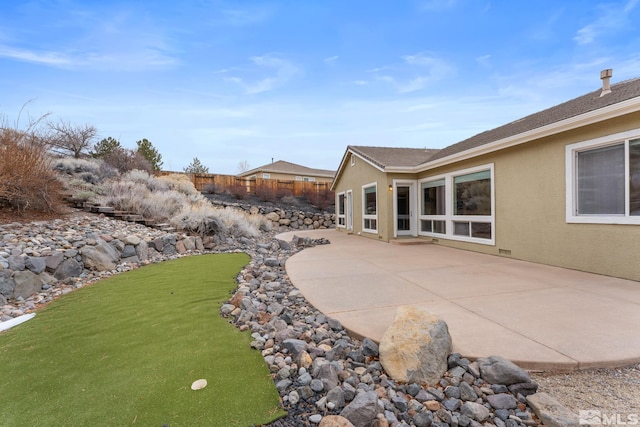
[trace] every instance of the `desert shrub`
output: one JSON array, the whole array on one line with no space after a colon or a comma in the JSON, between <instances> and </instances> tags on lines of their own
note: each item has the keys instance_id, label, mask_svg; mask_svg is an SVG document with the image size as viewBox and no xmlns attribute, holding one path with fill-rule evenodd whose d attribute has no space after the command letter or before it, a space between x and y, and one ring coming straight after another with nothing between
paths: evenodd
<instances>
[{"instance_id":1,"label":"desert shrub","mask_svg":"<svg viewBox=\"0 0 640 427\"><path fill-rule=\"evenodd\" d=\"M118 171L110 166L100 159L89 159L66 157L55 158L52 164L53 170L60 173L62 178L67 176L79 179L87 183L97 184L105 180L119 175Z\"/></svg>"},{"instance_id":2,"label":"desert shrub","mask_svg":"<svg viewBox=\"0 0 640 427\"><path fill-rule=\"evenodd\" d=\"M307 190L303 192L303 197L311 204L322 210L327 210L334 205L335 201L335 193L329 190L323 190L317 191L311 190Z\"/></svg>"},{"instance_id":3,"label":"desert shrub","mask_svg":"<svg viewBox=\"0 0 640 427\"><path fill-rule=\"evenodd\" d=\"M53 160L53 169L59 172L68 174L69 175L73 175L86 172L87 173L91 173L95 175L100 175L100 165L98 161L86 159L67 157L61 157Z\"/></svg>"},{"instance_id":4,"label":"desert shrub","mask_svg":"<svg viewBox=\"0 0 640 427\"><path fill-rule=\"evenodd\" d=\"M213 194L220 193L221 189L220 185L210 183L205 185L204 186L201 192L205 194Z\"/></svg>"},{"instance_id":5,"label":"desert shrub","mask_svg":"<svg viewBox=\"0 0 640 427\"><path fill-rule=\"evenodd\" d=\"M46 147L34 130L21 131L8 127L0 127L0 205L19 211L31 210L35 211L54 212L60 210L62 185L58 180L55 172L51 169L52 163Z\"/></svg>"},{"instance_id":6,"label":"desert shrub","mask_svg":"<svg viewBox=\"0 0 640 427\"><path fill-rule=\"evenodd\" d=\"M201 194L195 187L192 181L187 175L183 174L171 174L156 178L159 180L167 183L170 189L180 192L187 195L197 195L201 196Z\"/></svg>"},{"instance_id":7,"label":"desert shrub","mask_svg":"<svg viewBox=\"0 0 640 427\"><path fill-rule=\"evenodd\" d=\"M271 187L267 186L261 186L256 187L255 193L256 197L260 200L264 202L275 202L277 199L277 193L275 189Z\"/></svg>"},{"instance_id":8,"label":"desert shrub","mask_svg":"<svg viewBox=\"0 0 640 427\"><path fill-rule=\"evenodd\" d=\"M231 185L226 188L226 192L238 200L244 200L248 195L246 186L240 183L236 183L232 185Z\"/></svg>"},{"instance_id":9,"label":"desert shrub","mask_svg":"<svg viewBox=\"0 0 640 427\"><path fill-rule=\"evenodd\" d=\"M242 211L230 208L217 208L209 204L199 204L197 205L186 205L170 219L170 223L178 228L191 231L201 235L216 234L226 234L238 237L255 237L259 235L260 230L269 231L272 225L263 215L250 215Z\"/></svg>"},{"instance_id":10,"label":"desert shrub","mask_svg":"<svg viewBox=\"0 0 640 427\"><path fill-rule=\"evenodd\" d=\"M279 200L283 200L283 199L288 197L292 197L294 193L292 189L284 187L281 187L277 189L276 194L276 198Z\"/></svg>"},{"instance_id":11,"label":"desert shrub","mask_svg":"<svg viewBox=\"0 0 640 427\"><path fill-rule=\"evenodd\" d=\"M214 207L202 194L197 191L186 175L177 174L156 178L142 171L129 171L118 180L106 182L103 186L104 194L97 199L102 203L123 210L132 212L142 215L147 218L170 223L180 229L204 235L221 233L234 236L256 237L260 230L269 230L272 223L260 215L251 216L241 211Z\"/></svg>"},{"instance_id":12,"label":"desert shrub","mask_svg":"<svg viewBox=\"0 0 640 427\"><path fill-rule=\"evenodd\" d=\"M83 201L88 201L93 199L97 196L94 192L88 191L83 191L76 193L72 196L77 199Z\"/></svg>"},{"instance_id":13,"label":"desert shrub","mask_svg":"<svg viewBox=\"0 0 640 427\"><path fill-rule=\"evenodd\" d=\"M124 173L121 180L135 183L143 185L147 187L151 191L166 191L170 189L169 183L163 180L161 180L150 174L147 171L135 169Z\"/></svg>"},{"instance_id":14,"label":"desert shrub","mask_svg":"<svg viewBox=\"0 0 640 427\"><path fill-rule=\"evenodd\" d=\"M300 203L299 199L296 197L292 195L286 195L281 198L281 202L288 205L294 206L298 206Z\"/></svg>"},{"instance_id":15,"label":"desert shrub","mask_svg":"<svg viewBox=\"0 0 640 427\"><path fill-rule=\"evenodd\" d=\"M139 153L133 150L122 148L116 148L101 157L108 165L116 169L122 174L135 169L151 172L152 168L151 164Z\"/></svg>"}]
</instances>

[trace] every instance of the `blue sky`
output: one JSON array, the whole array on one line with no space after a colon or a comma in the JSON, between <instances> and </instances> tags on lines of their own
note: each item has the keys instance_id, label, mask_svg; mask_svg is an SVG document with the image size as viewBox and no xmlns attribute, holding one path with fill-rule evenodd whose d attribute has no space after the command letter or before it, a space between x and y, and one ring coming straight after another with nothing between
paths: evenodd
<instances>
[{"instance_id":1,"label":"blue sky","mask_svg":"<svg viewBox=\"0 0 640 427\"><path fill-rule=\"evenodd\" d=\"M640 76L640 0L584 1L382 0L226 1L208 0L164 2L154 1L6 0L0 18L0 112L13 124L23 104L32 117L51 112L51 120L95 125L101 138L112 136L131 149L137 139L148 138L163 155L164 169L181 171L196 156L214 173L235 174L241 161L253 168L270 163L272 158L324 169L336 169L347 145L440 148L601 87L600 70L613 67L612 83Z\"/></svg>"}]
</instances>

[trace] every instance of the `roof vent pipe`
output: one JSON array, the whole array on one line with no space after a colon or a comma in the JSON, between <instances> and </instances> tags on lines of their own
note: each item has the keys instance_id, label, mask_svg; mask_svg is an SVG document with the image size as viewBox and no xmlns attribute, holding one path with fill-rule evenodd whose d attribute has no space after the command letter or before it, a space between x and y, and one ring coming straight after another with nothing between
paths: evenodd
<instances>
[{"instance_id":1,"label":"roof vent pipe","mask_svg":"<svg viewBox=\"0 0 640 427\"><path fill-rule=\"evenodd\" d=\"M610 79L612 76L612 69L606 69L602 71L601 70L600 77L602 81L602 91L600 95L600 97L601 97L609 93L611 93L610 84Z\"/></svg>"}]
</instances>

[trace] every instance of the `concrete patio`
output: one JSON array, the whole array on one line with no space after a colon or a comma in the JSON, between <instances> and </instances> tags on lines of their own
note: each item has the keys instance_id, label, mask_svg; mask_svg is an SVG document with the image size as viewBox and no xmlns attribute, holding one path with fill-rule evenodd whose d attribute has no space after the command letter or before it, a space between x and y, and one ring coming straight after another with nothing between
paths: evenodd
<instances>
[{"instance_id":1,"label":"concrete patio","mask_svg":"<svg viewBox=\"0 0 640 427\"><path fill-rule=\"evenodd\" d=\"M603 367L616 367L640 363L640 282L631 281L428 244L420 245L393 245L332 230L290 232L277 237L289 241L294 235L329 239L331 244L309 248L288 259L286 269L291 281L317 309L338 320L353 334L379 341L393 320L397 306L420 305L439 315L447 322L453 342L454 351L472 359L483 356L500 355L529 370L570 370Z\"/></svg>"}]
</instances>

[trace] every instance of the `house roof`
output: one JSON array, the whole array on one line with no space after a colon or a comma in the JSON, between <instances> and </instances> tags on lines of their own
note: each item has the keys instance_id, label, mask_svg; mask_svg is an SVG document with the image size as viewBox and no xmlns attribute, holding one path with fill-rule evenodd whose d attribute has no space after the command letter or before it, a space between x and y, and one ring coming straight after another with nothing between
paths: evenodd
<instances>
[{"instance_id":1,"label":"house roof","mask_svg":"<svg viewBox=\"0 0 640 427\"><path fill-rule=\"evenodd\" d=\"M320 177L333 178L336 172L331 170L315 169L285 161L279 160L272 163L242 173L237 176L247 176L255 174L259 172L288 174L295 175L301 175L315 177Z\"/></svg>"},{"instance_id":2,"label":"house roof","mask_svg":"<svg viewBox=\"0 0 640 427\"><path fill-rule=\"evenodd\" d=\"M426 161L431 161L442 158L490 143L568 119L640 96L640 78L635 78L611 85L611 92L601 97L601 88L587 94L517 120L494 129L483 132L472 137L447 147L438 152Z\"/></svg>"},{"instance_id":3,"label":"house roof","mask_svg":"<svg viewBox=\"0 0 640 427\"><path fill-rule=\"evenodd\" d=\"M398 167L414 167L426 161L439 151L435 149L430 149L422 148L420 149L414 148L380 147L362 146L349 146L347 149L382 169L384 169L389 166Z\"/></svg>"},{"instance_id":4,"label":"house roof","mask_svg":"<svg viewBox=\"0 0 640 427\"><path fill-rule=\"evenodd\" d=\"M584 95L501 126L481 133L440 150L428 149L348 146L332 185L334 187L345 165L349 152L355 153L379 169L397 172L419 172L441 165L473 157L482 152L486 153L522 143L526 143L541 137L550 135L631 112L640 111L640 77L610 85L611 92L601 96L602 91L601 87Z\"/></svg>"}]
</instances>

